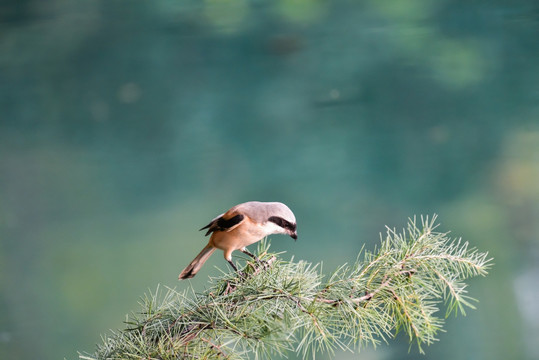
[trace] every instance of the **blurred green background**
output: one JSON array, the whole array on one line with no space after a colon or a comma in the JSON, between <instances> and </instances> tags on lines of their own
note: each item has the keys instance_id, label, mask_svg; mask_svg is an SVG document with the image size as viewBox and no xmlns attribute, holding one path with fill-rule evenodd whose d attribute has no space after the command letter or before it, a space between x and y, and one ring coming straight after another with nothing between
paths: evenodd
<instances>
[{"instance_id":1,"label":"blurred green background","mask_svg":"<svg viewBox=\"0 0 539 360\"><path fill-rule=\"evenodd\" d=\"M466 317L450 318L439 342L425 349L424 359L539 359L539 24L539 3L535 0L364 0L205 0L122 1L118 0L3 0L0 4L0 359L76 359L78 351L92 352L102 333L122 327L125 314L138 309L138 297L160 284L184 290L190 283L177 283L177 274L208 241L197 229L231 206L247 200L283 201L296 213L300 238L296 243L283 236L273 236L272 249L300 259L323 263L326 271L353 260L363 244L372 249L385 225L403 227L410 215L439 213L443 230L464 238L496 259L489 277L471 280L470 294L481 301ZM417 351L400 338L376 350L368 349L360 354L338 353L337 359L416 359ZM228 267L221 254L216 254L192 282L194 289L203 290L208 276Z\"/></svg>"}]
</instances>

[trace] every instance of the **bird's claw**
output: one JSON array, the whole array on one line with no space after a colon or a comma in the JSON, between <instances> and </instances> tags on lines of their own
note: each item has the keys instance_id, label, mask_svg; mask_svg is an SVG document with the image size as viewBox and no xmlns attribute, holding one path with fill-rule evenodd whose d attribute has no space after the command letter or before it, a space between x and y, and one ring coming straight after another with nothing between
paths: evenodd
<instances>
[{"instance_id":1,"label":"bird's claw","mask_svg":"<svg viewBox=\"0 0 539 360\"><path fill-rule=\"evenodd\" d=\"M262 266L265 271L269 269L270 265L267 261L261 260L259 260L259 264Z\"/></svg>"}]
</instances>

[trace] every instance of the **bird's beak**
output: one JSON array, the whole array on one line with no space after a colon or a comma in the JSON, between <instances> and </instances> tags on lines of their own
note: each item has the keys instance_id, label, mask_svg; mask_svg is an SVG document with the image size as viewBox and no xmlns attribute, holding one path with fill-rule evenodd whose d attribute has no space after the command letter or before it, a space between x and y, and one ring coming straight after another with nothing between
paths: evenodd
<instances>
[{"instance_id":1,"label":"bird's beak","mask_svg":"<svg viewBox=\"0 0 539 360\"><path fill-rule=\"evenodd\" d=\"M297 233L293 233L289 235L292 237L296 242L297 238Z\"/></svg>"}]
</instances>

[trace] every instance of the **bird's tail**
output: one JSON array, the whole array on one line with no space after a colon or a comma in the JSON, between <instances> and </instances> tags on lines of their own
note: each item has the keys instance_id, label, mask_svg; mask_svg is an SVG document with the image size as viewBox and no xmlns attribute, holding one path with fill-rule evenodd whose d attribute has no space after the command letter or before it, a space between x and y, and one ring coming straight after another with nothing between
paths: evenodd
<instances>
[{"instance_id":1,"label":"bird's tail","mask_svg":"<svg viewBox=\"0 0 539 360\"><path fill-rule=\"evenodd\" d=\"M179 280L191 278L195 276L202 266L208 259L215 250L215 248L209 244L196 256L196 258L179 274Z\"/></svg>"}]
</instances>

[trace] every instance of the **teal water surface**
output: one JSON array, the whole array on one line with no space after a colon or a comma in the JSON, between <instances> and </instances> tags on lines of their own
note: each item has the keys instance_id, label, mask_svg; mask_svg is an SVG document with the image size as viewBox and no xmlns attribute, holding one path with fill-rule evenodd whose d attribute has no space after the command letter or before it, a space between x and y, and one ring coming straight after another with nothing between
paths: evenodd
<instances>
[{"instance_id":1,"label":"teal water surface","mask_svg":"<svg viewBox=\"0 0 539 360\"><path fill-rule=\"evenodd\" d=\"M101 335L124 326L125 314L138 309L137 299L158 284L183 289L190 284L176 281L179 271L204 247L206 238L196 230L231 206L248 200L285 201L298 218L298 242L282 236L272 236L272 248L295 258L324 263L325 272L354 259L363 244L372 249L385 225L401 228L409 216L438 213L442 229L464 239L495 257L495 266L488 277L472 280L469 294L481 301L466 317L450 318L439 342L425 349L425 359L534 359L538 357L539 313L536 308L539 246L539 9L535 1L355 1L289 0L272 1L129 1L109 0L69 2L46 0L9 0L0 5L0 359L76 359L77 351L92 352ZM338 353L335 358L414 359L419 356L414 346L409 353L407 339L400 338L375 350L367 349L362 354ZM220 254L215 254L191 284L195 290L203 290L208 276L228 267Z\"/></svg>"}]
</instances>

